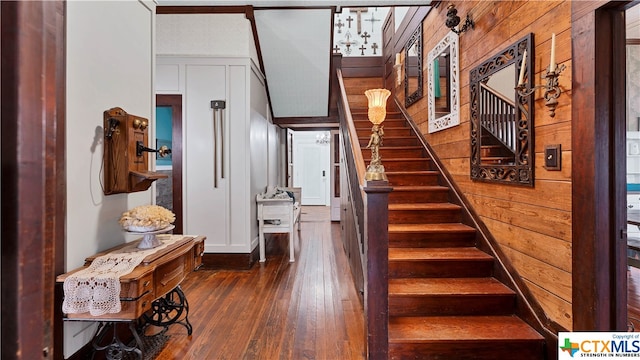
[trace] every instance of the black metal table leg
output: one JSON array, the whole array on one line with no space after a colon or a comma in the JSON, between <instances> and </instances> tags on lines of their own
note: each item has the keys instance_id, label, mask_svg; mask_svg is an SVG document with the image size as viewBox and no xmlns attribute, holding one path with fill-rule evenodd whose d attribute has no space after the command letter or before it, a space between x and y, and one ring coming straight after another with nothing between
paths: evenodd
<instances>
[{"instance_id":1,"label":"black metal table leg","mask_svg":"<svg viewBox=\"0 0 640 360\"><path fill-rule=\"evenodd\" d=\"M163 297L159 298L152 303L152 311L150 315L144 314L143 316L148 323L157 326L167 327L175 323L183 325L188 330L188 335L192 335L192 326L188 319L189 305L185 295L180 286L179 285Z\"/></svg>"},{"instance_id":2,"label":"black metal table leg","mask_svg":"<svg viewBox=\"0 0 640 360\"><path fill-rule=\"evenodd\" d=\"M128 346L122 342L118 335L117 328L117 322L101 322L98 328L98 331L94 337L92 343L94 351L105 351L106 360L122 360L126 355L124 354L134 352L139 360L143 360L142 344L133 325L133 322L129 322L129 327L136 340L136 346ZM105 336L111 328L113 333L112 338L110 343L106 345L100 345Z\"/></svg>"}]
</instances>

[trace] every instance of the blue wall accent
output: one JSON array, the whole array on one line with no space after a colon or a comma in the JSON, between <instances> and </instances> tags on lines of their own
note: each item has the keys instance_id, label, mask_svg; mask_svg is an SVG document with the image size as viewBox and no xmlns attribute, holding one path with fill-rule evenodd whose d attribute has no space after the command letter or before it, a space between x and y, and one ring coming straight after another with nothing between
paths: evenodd
<instances>
[{"instance_id":1,"label":"blue wall accent","mask_svg":"<svg viewBox=\"0 0 640 360\"><path fill-rule=\"evenodd\" d=\"M151 145L159 147L162 145L168 145L171 149L172 133L172 108L169 106L156 106L156 137L158 141L159 139L161 144L156 140L156 144ZM156 161L156 165L163 166L172 165L171 155L167 157L163 158L158 157ZM168 144L166 143L168 140Z\"/></svg>"}]
</instances>

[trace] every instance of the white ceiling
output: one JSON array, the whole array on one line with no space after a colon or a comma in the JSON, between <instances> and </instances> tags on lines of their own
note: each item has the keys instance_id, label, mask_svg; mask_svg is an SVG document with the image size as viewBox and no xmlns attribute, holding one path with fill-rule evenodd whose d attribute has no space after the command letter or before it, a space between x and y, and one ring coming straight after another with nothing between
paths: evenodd
<instances>
[{"instance_id":1,"label":"white ceiling","mask_svg":"<svg viewBox=\"0 0 640 360\"><path fill-rule=\"evenodd\" d=\"M318 9L314 10L255 10L256 26L260 43L274 117L319 117L328 115L329 75L331 48L331 9Z\"/></svg>"},{"instance_id":2,"label":"white ceiling","mask_svg":"<svg viewBox=\"0 0 640 360\"><path fill-rule=\"evenodd\" d=\"M320 0L293 1L271 0L157 0L158 6L237 6L250 5L254 6L256 25L273 114L275 118L318 117L328 116L329 100L330 60L332 52L332 30L331 7L336 6L338 12L343 7L398 6L428 6L431 0L346 0L342 1Z\"/></svg>"}]
</instances>

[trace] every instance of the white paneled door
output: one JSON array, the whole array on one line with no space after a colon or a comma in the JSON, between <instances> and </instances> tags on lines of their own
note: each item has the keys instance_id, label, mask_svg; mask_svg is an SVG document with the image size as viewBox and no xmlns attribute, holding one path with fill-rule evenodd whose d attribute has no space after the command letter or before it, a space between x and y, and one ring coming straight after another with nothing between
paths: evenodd
<instances>
[{"instance_id":1,"label":"white paneled door","mask_svg":"<svg viewBox=\"0 0 640 360\"><path fill-rule=\"evenodd\" d=\"M329 151L329 143L317 143L317 134L323 134L326 132L295 132L294 139L294 186L302 188L301 205L329 205L330 162Z\"/></svg>"}]
</instances>

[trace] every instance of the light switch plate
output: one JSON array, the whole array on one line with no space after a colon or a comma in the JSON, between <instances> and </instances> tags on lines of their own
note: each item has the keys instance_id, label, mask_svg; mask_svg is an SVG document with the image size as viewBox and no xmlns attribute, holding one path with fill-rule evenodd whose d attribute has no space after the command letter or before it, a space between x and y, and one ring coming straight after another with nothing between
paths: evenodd
<instances>
[{"instance_id":1,"label":"light switch plate","mask_svg":"<svg viewBox=\"0 0 640 360\"><path fill-rule=\"evenodd\" d=\"M554 144L552 145L546 145L545 148L544 155L545 159L545 163L544 168L550 171L561 171L561 144Z\"/></svg>"}]
</instances>

